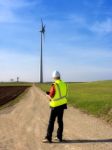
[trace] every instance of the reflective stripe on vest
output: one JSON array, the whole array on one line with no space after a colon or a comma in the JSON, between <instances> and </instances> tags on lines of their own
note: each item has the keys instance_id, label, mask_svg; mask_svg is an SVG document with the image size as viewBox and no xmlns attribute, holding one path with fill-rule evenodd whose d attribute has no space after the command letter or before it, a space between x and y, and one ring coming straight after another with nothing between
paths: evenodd
<instances>
[{"instance_id":1,"label":"reflective stripe on vest","mask_svg":"<svg viewBox=\"0 0 112 150\"><path fill-rule=\"evenodd\" d=\"M56 83L55 83L58 89L59 95L60 97L56 99L56 98L52 100L56 101L59 100L63 98L66 98L67 94L67 90L66 93L66 95L64 96L61 95L61 93L59 85ZM67 86L66 87L67 89Z\"/></svg>"},{"instance_id":2,"label":"reflective stripe on vest","mask_svg":"<svg viewBox=\"0 0 112 150\"><path fill-rule=\"evenodd\" d=\"M65 82L64 84L64 82L60 80L56 80L54 84L56 92L55 90L55 94L54 98L51 99L50 105L51 107L55 107L65 104L67 104L67 98L66 100L67 92L67 86Z\"/></svg>"}]
</instances>

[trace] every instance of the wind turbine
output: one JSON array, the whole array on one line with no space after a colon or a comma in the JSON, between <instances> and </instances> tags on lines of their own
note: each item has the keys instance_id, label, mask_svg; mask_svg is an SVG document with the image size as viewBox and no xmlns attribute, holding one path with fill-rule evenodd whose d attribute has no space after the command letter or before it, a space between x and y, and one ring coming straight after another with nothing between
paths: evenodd
<instances>
[{"instance_id":1,"label":"wind turbine","mask_svg":"<svg viewBox=\"0 0 112 150\"><path fill-rule=\"evenodd\" d=\"M41 37L41 48L40 61L40 83L43 83L43 36L45 39L45 24L44 26L43 22L41 18L41 31L40 29Z\"/></svg>"}]
</instances>

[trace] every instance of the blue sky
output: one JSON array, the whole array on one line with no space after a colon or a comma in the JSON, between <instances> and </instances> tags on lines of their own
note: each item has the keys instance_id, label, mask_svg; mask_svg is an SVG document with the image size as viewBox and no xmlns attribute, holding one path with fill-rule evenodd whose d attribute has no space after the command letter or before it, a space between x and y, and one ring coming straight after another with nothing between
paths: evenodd
<instances>
[{"instance_id":1,"label":"blue sky","mask_svg":"<svg viewBox=\"0 0 112 150\"><path fill-rule=\"evenodd\" d=\"M112 79L112 0L93 0L95 1L87 0L69 0L51 0L53 1L45 0L0 0L0 69L0 81L8 81L12 78L15 80L18 75L22 81L39 81L40 53L40 35L39 31L41 25L40 20L42 17L46 26L46 38L44 44L44 81L48 81L52 80L51 76L53 70L59 70L61 73L63 79L67 81L84 81L105 80Z\"/></svg>"}]
</instances>

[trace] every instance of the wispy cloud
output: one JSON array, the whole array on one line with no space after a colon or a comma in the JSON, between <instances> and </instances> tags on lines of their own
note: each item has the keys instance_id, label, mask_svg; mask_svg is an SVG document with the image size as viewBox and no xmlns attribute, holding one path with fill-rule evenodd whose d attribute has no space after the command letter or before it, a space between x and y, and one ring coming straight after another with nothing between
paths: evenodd
<instances>
[{"instance_id":1,"label":"wispy cloud","mask_svg":"<svg viewBox=\"0 0 112 150\"><path fill-rule=\"evenodd\" d=\"M96 0L92 1L88 0L84 0L83 3L85 7L90 8L94 8L94 6L96 10L95 11L101 8L101 7L104 3L105 0Z\"/></svg>"},{"instance_id":2,"label":"wispy cloud","mask_svg":"<svg viewBox=\"0 0 112 150\"><path fill-rule=\"evenodd\" d=\"M40 0L31 0L33 1L25 0L18 0L20 1L16 0L4 0L6 1L0 0L0 6L4 7L7 8L5 7L10 8L15 8L26 7L31 6L37 4L38 4L42 1Z\"/></svg>"},{"instance_id":3,"label":"wispy cloud","mask_svg":"<svg viewBox=\"0 0 112 150\"><path fill-rule=\"evenodd\" d=\"M0 11L0 23L12 23L20 21L19 20L15 14L12 9L6 8L1 8Z\"/></svg>"},{"instance_id":4,"label":"wispy cloud","mask_svg":"<svg viewBox=\"0 0 112 150\"><path fill-rule=\"evenodd\" d=\"M99 13L100 12L100 8L101 10L103 3L104 5L105 0L98 0L96 4L96 9Z\"/></svg>"},{"instance_id":5,"label":"wispy cloud","mask_svg":"<svg viewBox=\"0 0 112 150\"><path fill-rule=\"evenodd\" d=\"M82 27L84 25L86 21L84 17L80 15L78 15L71 13L73 14L69 14L68 16L68 20L71 21L71 22L79 25L79 23Z\"/></svg>"},{"instance_id":6,"label":"wispy cloud","mask_svg":"<svg viewBox=\"0 0 112 150\"><path fill-rule=\"evenodd\" d=\"M98 21L93 24L90 29L93 33L94 32L101 34L111 33L112 31L112 19L110 18L105 19L107 20L102 21Z\"/></svg>"},{"instance_id":7,"label":"wispy cloud","mask_svg":"<svg viewBox=\"0 0 112 150\"><path fill-rule=\"evenodd\" d=\"M65 56L66 55L69 57L74 58L80 61L81 60L86 60L91 61L97 59L101 60L100 59L106 60L104 59L111 60L112 60L112 51L106 48L106 49L97 48L96 46L96 48L94 47L95 48L90 47L86 48L84 47L80 48L82 47L78 48L74 47L74 48L69 46L68 48L67 45L64 49Z\"/></svg>"},{"instance_id":8,"label":"wispy cloud","mask_svg":"<svg viewBox=\"0 0 112 150\"><path fill-rule=\"evenodd\" d=\"M6 1L0 0L0 23L11 23L20 22L20 21L25 19L17 17L20 15L18 13L17 15L17 10L22 9L22 8L26 9L30 7L30 8L36 5L39 5L41 1L41 0L36 1L36 0L31 1L25 0L4 0Z\"/></svg>"}]
</instances>

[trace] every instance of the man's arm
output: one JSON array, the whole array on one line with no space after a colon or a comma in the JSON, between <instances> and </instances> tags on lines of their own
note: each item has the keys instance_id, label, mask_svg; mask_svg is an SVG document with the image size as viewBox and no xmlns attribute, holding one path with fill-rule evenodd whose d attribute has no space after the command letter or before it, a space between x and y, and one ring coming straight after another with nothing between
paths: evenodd
<instances>
[{"instance_id":1,"label":"man's arm","mask_svg":"<svg viewBox=\"0 0 112 150\"><path fill-rule=\"evenodd\" d=\"M49 99L50 100L54 97L55 93L55 88L54 84L52 84L49 92L46 92L47 95L46 95Z\"/></svg>"}]
</instances>

